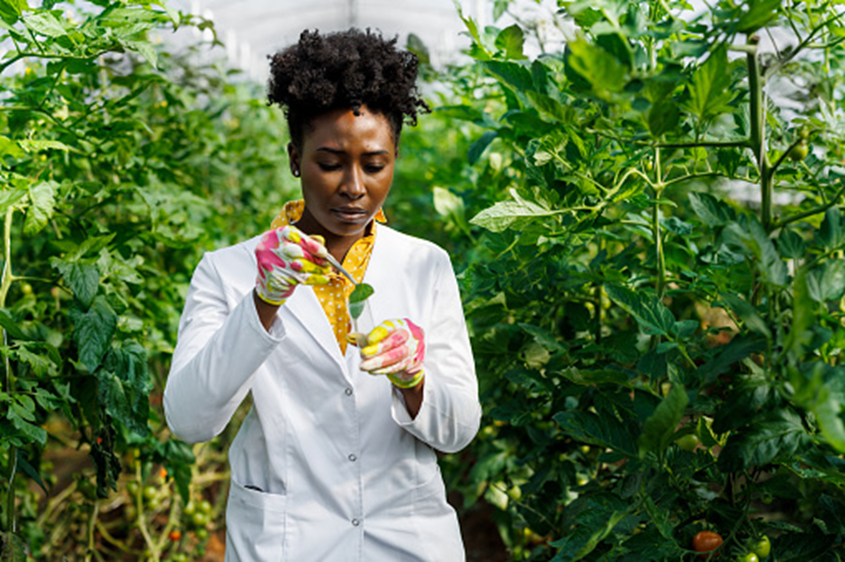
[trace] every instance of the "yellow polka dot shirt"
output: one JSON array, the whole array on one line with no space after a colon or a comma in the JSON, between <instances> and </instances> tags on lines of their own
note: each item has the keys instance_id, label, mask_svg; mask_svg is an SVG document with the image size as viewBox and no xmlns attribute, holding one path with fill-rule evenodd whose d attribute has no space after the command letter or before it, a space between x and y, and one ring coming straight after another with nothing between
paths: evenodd
<instances>
[{"instance_id":1,"label":"yellow polka dot shirt","mask_svg":"<svg viewBox=\"0 0 845 562\"><path fill-rule=\"evenodd\" d=\"M354 288L351 282L336 271L332 271L329 284L314 285L313 289L330 324L342 353L345 354L347 346L347 336L351 329L351 320L348 310L348 298ZM379 209L368 233L354 244L343 259L342 265L360 284L363 280L371 255L376 233L376 222L387 222L383 212ZM304 199L286 203L282 210L273 221L271 225L272 229L283 227L299 220L304 209Z\"/></svg>"}]
</instances>

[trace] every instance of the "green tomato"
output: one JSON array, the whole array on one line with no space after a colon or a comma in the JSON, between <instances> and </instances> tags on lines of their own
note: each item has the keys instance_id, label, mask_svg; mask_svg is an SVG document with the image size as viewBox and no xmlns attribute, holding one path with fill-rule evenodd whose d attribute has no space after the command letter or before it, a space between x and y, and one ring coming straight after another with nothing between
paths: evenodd
<instances>
[{"instance_id":1,"label":"green tomato","mask_svg":"<svg viewBox=\"0 0 845 562\"><path fill-rule=\"evenodd\" d=\"M204 528L201 528L196 530L196 535L198 539L203 540L207 539L209 535L208 530Z\"/></svg>"},{"instance_id":2,"label":"green tomato","mask_svg":"<svg viewBox=\"0 0 845 562\"><path fill-rule=\"evenodd\" d=\"M759 562L759 559L756 553L749 552L737 558L737 562Z\"/></svg>"},{"instance_id":3,"label":"green tomato","mask_svg":"<svg viewBox=\"0 0 845 562\"><path fill-rule=\"evenodd\" d=\"M146 486L143 491L143 494L146 500L151 500L156 497L158 492L156 488L152 486Z\"/></svg>"},{"instance_id":4,"label":"green tomato","mask_svg":"<svg viewBox=\"0 0 845 562\"><path fill-rule=\"evenodd\" d=\"M161 506L161 499L157 496L155 496L148 500L148 505L150 509L154 511L159 509Z\"/></svg>"},{"instance_id":5,"label":"green tomato","mask_svg":"<svg viewBox=\"0 0 845 562\"><path fill-rule=\"evenodd\" d=\"M199 503L198 507L199 511L200 511L205 514L209 514L211 513L212 507L210 503L207 500L203 500Z\"/></svg>"},{"instance_id":6,"label":"green tomato","mask_svg":"<svg viewBox=\"0 0 845 562\"><path fill-rule=\"evenodd\" d=\"M700 440L698 436L694 434L687 434L677 439L676 442L681 449L688 451L693 451L700 445Z\"/></svg>"},{"instance_id":7,"label":"green tomato","mask_svg":"<svg viewBox=\"0 0 845 562\"><path fill-rule=\"evenodd\" d=\"M803 140L798 144L793 147L788 154L789 159L795 162L802 161L808 155L809 151L809 146L806 140L801 139Z\"/></svg>"},{"instance_id":8,"label":"green tomato","mask_svg":"<svg viewBox=\"0 0 845 562\"><path fill-rule=\"evenodd\" d=\"M203 528L208 524L210 520L207 514L197 511L191 517L191 522L197 527Z\"/></svg>"},{"instance_id":9,"label":"green tomato","mask_svg":"<svg viewBox=\"0 0 845 562\"><path fill-rule=\"evenodd\" d=\"M191 516L196 512L196 508L195 504L191 502L184 509L184 513L185 515L190 517Z\"/></svg>"},{"instance_id":10,"label":"green tomato","mask_svg":"<svg viewBox=\"0 0 845 562\"><path fill-rule=\"evenodd\" d=\"M32 294L33 291L32 286L28 283L24 283L21 288L21 290L24 295L28 295Z\"/></svg>"},{"instance_id":11,"label":"green tomato","mask_svg":"<svg viewBox=\"0 0 845 562\"><path fill-rule=\"evenodd\" d=\"M126 485L126 489L129 494L134 497L136 495L139 488L137 482L133 481L129 481Z\"/></svg>"},{"instance_id":12,"label":"green tomato","mask_svg":"<svg viewBox=\"0 0 845 562\"><path fill-rule=\"evenodd\" d=\"M764 559L768 557L771 551L771 544L770 540L766 535L759 536L761 537L750 539L746 546L761 559Z\"/></svg>"}]
</instances>

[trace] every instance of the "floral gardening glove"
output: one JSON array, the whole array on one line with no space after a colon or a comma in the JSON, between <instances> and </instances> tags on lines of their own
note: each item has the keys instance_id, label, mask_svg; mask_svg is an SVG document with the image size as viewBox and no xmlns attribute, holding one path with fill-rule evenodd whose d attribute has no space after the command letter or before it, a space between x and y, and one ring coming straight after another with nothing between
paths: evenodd
<instances>
[{"instance_id":1,"label":"floral gardening glove","mask_svg":"<svg viewBox=\"0 0 845 562\"><path fill-rule=\"evenodd\" d=\"M283 304L290 296L298 284L314 285L328 283L331 267L325 259L327 252L321 237L317 236L309 237L292 225L265 232L255 250L258 268L258 274L256 280L256 293L263 301L276 306Z\"/></svg>"},{"instance_id":2,"label":"floral gardening glove","mask_svg":"<svg viewBox=\"0 0 845 562\"><path fill-rule=\"evenodd\" d=\"M393 384L400 388L412 388L422 380L424 375L423 363L425 350L424 335L423 330L408 319L385 320L368 334L366 345L359 351L363 360L359 368L373 375L386 375Z\"/></svg>"}]
</instances>

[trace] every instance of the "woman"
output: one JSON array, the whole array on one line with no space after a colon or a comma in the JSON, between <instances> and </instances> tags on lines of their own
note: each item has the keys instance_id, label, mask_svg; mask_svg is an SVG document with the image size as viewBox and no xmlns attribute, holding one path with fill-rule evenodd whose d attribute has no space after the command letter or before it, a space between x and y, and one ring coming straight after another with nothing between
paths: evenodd
<instances>
[{"instance_id":1,"label":"woman","mask_svg":"<svg viewBox=\"0 0 845 562\"><path fill-rule=\"evenodd\" d=\"M415 123L417 113L428 109L416 91L417 58L376 34L353 31L336 34L303 33L298 43L272 57L268 100L285 108L291 139L288 149L292 174L300 179L304 201L289 203L273 224L273 230L241 244L206 254L194 272L163 401L172 432L189 442L205 441L220 433L246 395L252 393L253 405L230 448L231 482L227 511L227 560L260 561L452 561L465 559L456 514L447 502L434 451L455 452L467 445L477 432L480 416L476 379L456 281L447 253L428 242L403 235L375 221L390 190L403 120ZM376 291L367 303L379 323L360 348L350 345L350 322L346 300L353 287L327 264L329 254Z\"/></svg>"}]
</instances>

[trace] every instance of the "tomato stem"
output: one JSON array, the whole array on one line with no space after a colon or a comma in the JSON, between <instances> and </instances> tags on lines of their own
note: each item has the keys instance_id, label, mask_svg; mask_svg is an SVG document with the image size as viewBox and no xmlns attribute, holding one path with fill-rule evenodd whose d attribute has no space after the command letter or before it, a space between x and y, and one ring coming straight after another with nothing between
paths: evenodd
<instances>
[{"instance_id":1,"label":"tomato stem","mask_svg":"<svg viewBox=\"0 0 845 562\"><path fill-rule=\"evenodd\" d=\"M11 264L11 231L14 208L10 206L7 210L4 223L4 263L2 277L0 284L0 308L4 308L7 294L13 279ZM6 531L11 534L15 532L15 491L14 487L17 465L17 448L13 444L9 448L9 481L6 498L7 504L7 514ZM14 398L14 383L8 354L4 359L5 382L6 392L10 397ZM8 346L8 332L2 328L2 340L4 346Z\"/></svg>"}]
</instances>

